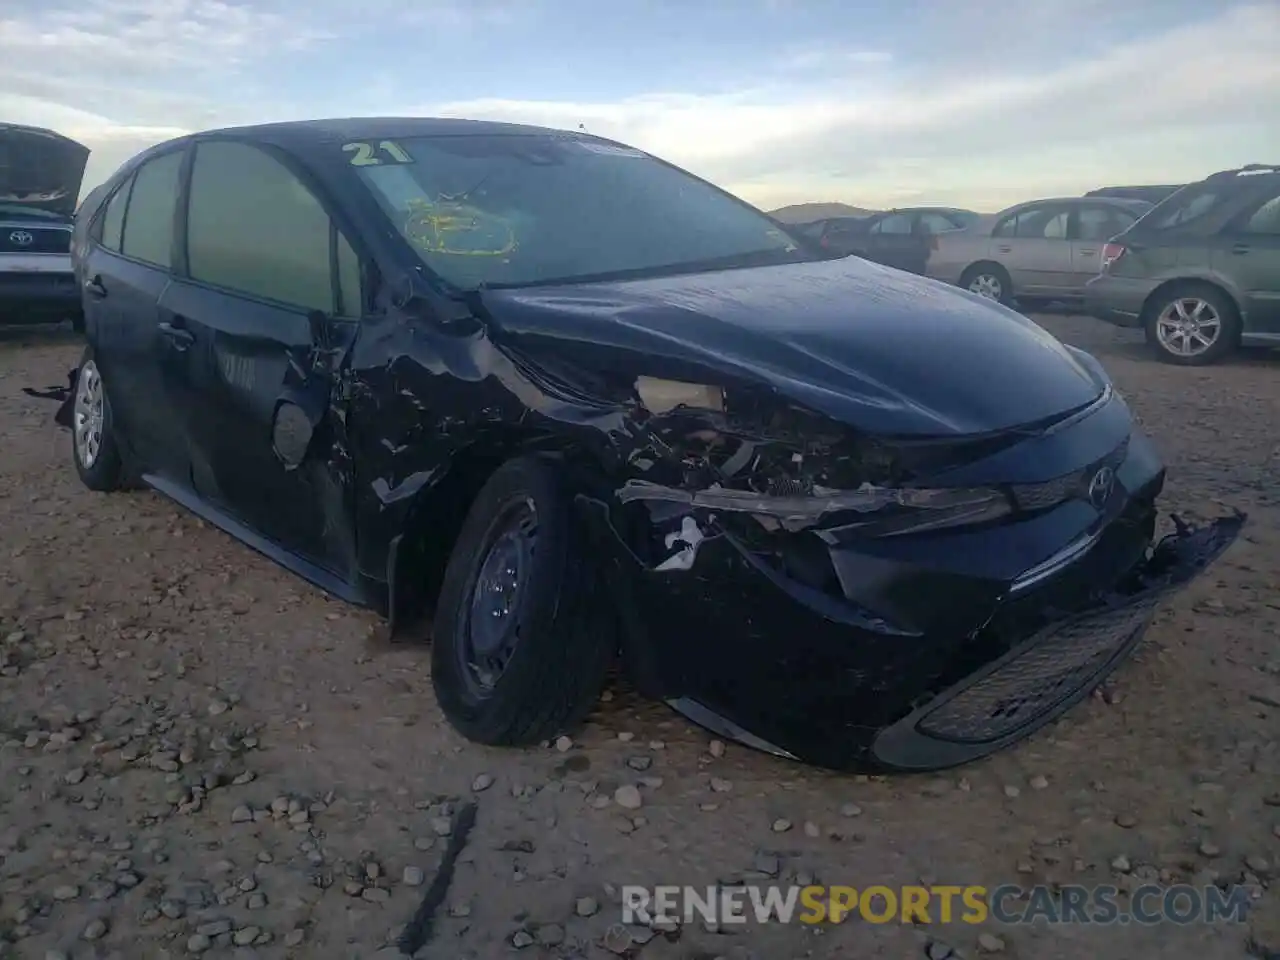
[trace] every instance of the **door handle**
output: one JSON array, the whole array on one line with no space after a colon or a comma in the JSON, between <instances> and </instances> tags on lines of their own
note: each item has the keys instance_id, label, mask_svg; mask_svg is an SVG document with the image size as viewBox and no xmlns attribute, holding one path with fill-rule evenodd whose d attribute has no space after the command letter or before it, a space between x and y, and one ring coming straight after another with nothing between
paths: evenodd
<instances>
[{"instance_id":1,"label":"door handle","mask_svg":"<svg viewBox=\"0 0 1280 960\"><path fill-rule=\"evenodd\" d=\"M102 299L106 297L108 293L99 276L94 276L84 282L83 287L86 293L93 299Z\"/></svg>"},{"instance_id":2,"label":"door handle","mask_svg":"<svg viewBox=\"0 0 1280 960\"><path fill-rule=\"evenodd\" d=\"M1251 248L1248 244L1242 243L1236 243L1232 248L1231 252L1235 255L1245 255L1250 252Z\"/></svg>"},{"instance_id":3,"label":"door handle","mask_svg":"<svg viewBox=\"0 0 1280 960\"><path fill-rule=\"evenodd\" d=\"M158 327L162 334L168 338L179 348L186 348L194 342L195 338L191 332L171 322L165 321L159 323Z\"/></svg>"},{"instance_id":4,"label":"door handle","mask_svg":"<svg viewBox=\"0 0 1280 960\"><path fill-rule=\"evenodd\" d=\"M1002 245L997 248L999 252L1004 253L1008 253L1012 252L1012 247L1008 245Z\"/></svg>"},{"instance_id":5,"label":"door handle","mask_svg":"<svg viewBox=\"0 0 1280 960\"><path fill-rule=\"evenodd\" d=\"M1082 255L1087 256L1094 256L1099 252L1095 249L1083 249L1079 251Z\"/></svg>"}]
</instances>

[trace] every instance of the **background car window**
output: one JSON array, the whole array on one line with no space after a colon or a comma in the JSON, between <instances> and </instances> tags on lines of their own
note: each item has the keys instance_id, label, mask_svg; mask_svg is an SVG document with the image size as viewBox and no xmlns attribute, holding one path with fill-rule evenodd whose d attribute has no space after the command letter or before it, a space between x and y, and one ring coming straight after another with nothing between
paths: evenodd
<instances>
[{"instance_id":1,"label":"background car window","mask_svg":"<svg viewBox=\"0 0 1280 960\"><path fill-rule=\"evenodd\" d=\"M876 234L892 234L899 235L912 233L912 217L907 214L890 214L882 219L869 231Z\"/></svg>"},{"instance_id":2,"label":"background car window","mask_svg":"<svg viewBox=\"0 0 1280 960\"><path fill-rule=\"evenodd\" d=\"M168 269L171 264L174 215L177 200L179 175L183 158L181 150L160 156L145 163L136 172L124 220L121 250L125 255Z\"/></svg>"},{"instance_id":3,"label":"background car window","mask_svg":"<svg viewBox=\"0 0 1280 960\"><path fill-rule=\"evenodd\" d=\"M108 203L101 221L101 243L105 248L120 253L125 210L132 185L132 178L119 187Z\"/></svg>"},{"instance_id":4,"label":"background car window","mask_svg":"<svg viewBox=\"0 0 1280 960\"><path fill-rule=\"evenodd\" d=\"M992 235L998 237L1016 237L1022 239L1066 239L1069 212L1057 210L1050 207L1035 207L1023 210L1001 222Z\"/></svg>"},{"instance_id":5,"label":"background car window","mask_svg":"<svg viewBox=\"0 0 1280 960\"><path fill-rule=\"evenodd\" d=\"M925 231L932 234L944 233L952 230L959 229L962 225L942 214L934 212L924 212L919 215L920 223Z\"/></svg>"},{"instance_id":6,"label":"background car window","mask_svg":"<svg viewBox=\"0 0 1280 960\"><path fill-rule=\"evenodd\" d=\"M1083 241L1106 242L1129 227L1136 218L1114 208L1104 207L1085 207L1078 212L1078 238Z\"/></svg>"},{"instance_id":7,"label":"background car window","mask_svg":"<svg viewBox=\"0 0 1280 960\"><path fill-rule=\"evenodd\" d=\"M1165 210L1165 204L1153 211L1149 219L1151 229L1167 229L1180 226L1202 217L1215 210L1223 199L1223 195L1216 190L1205 187L1198 187L1171 198Z\"/></svg>"},{"instance_id":8,"label":"background car window","mask_svg":"<svg viewBox=\"0 0 1280 960\"><path fill-rule=\"evenodd\" d=\"M1052 216L1038 227L1028 224L1026 236L1041 237L1048 239L1066 239L1068 231L1069 212L1063 211ZM1019 237L1024 236L1022 231L1023 225L1020 221L1019 228Z\"/></svg>"},{"instance_id":9,"label":"background car window","mask_svg":"<svg viewBox=\"0 0 1280 960\"><path fill-rule=\"evenodd\" d=\"M1276 196L1264 203L1246 222L1243 228L1244 232L1253 234L1280 235L1280 196Z\"/></svg>"},{"instance_id":10,"label":"background car window","mask_svg":"<svg viewBox=\"0 0 1280 960\"><path fill-rule=\"evenodd\" d=\"M188 214L188 253L191 278L297 307L329 313L336 311L330 255L330 218L316 198L282 163L255 147L233 142L199 143L193 167Z\"/></svg>"}]
</instances>

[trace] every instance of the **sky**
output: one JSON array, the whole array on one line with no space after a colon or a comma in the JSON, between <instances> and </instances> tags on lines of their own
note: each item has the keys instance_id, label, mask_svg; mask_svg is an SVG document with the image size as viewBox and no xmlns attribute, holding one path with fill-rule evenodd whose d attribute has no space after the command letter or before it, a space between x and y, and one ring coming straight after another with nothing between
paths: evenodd
<instances>
[{"instance_id":1,"label":"sky","mask_svg":"<svg viewBox=\"0 0 1280 960\"><path fill-rule=\"evenodd\" d=\"M1104 185L1183 182L1249 162L1280 162L1280 0L881 0L291 0L0 0L0 120L51 127L92 148L82 194L145 146L186 132L236 124L303 118L372 115L463 116L585 130L633 144L709 179L766 209L803 201L840 201L866 207L937 203L988 211L1034 197L1075 194Z\"/></svg>"}]
</instances>

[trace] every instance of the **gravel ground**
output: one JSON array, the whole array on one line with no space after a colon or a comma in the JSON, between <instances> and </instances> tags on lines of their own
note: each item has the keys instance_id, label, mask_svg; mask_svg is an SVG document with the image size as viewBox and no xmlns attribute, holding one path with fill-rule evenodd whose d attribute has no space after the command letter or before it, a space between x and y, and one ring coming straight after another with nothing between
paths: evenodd
<instances>
[{"instance_id":1,"label":"gravel ground","mask_svg":"<svg viewBox=\"0 0 1280 960\"><path fill-rule=\"evenodd\" d=\"M1159 617L1134 660L1066 720L1013 751L944 776L876 778L831 775L715 742L670 712L615 688L574 741L521 753L471 746L447 728L433 700L425 651L382 643L375 617L335 602L151 492L99 497L81 488L70 465L69 435L53 426L54 405L21 392L63 382L80 349L69 339L11 336L0 342L0 951L0 958L375 957L399 936L437 872L460 814L476 803L476 816L430 942L418 955L460 960L508 956L684 958L933 958L984 953L1020 958L1242 958L1280 950L1280 650L1280 513L1274 481L1279 456L1280 370L1272 357L1248 358L1204 371L1169 368L1149 359L1130 334L1069 316L1038 318L1056 334L1099 354L1172 465L1166 505L1205 517L1237 504L1252 515L1242 541ZM1244 925L1015 927L846 923L837 927L685 927L676 935L613 932L620 884L711 883L756 872L831 884L1252 883L1258 900ZM617 787L638 787L639 808L616 802Z\"/></svg>"}]
</instances>

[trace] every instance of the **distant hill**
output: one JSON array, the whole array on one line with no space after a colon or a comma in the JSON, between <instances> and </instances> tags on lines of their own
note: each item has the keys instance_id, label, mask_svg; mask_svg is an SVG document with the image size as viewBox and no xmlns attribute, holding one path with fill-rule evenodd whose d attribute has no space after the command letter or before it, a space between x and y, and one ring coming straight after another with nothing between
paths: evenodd
<instances>
[{"instance_id":1,"label":"distant hill","mask_svg":"<svg viewBox=\"0 0 1280 960\"><path fill-rule=\"evenodd\" d=\"M834 217L858 217L871 215L877 211L857 207L837 202L811 202L786 206L770 212L775 219L785 223L804 223Z\"/></svg>"}]
</instances>

